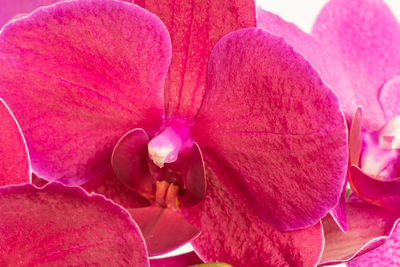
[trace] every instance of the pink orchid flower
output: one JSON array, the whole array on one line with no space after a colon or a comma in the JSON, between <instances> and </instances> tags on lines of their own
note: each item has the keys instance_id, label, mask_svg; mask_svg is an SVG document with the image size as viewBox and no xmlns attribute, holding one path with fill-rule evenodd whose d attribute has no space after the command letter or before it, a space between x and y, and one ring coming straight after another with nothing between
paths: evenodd
<instances>
[{"instance_id":1,"label":"pink orchid flower","mask_svg":"<svg viewBox=\"0 0 400 267\"><path fill-rule=\"evenodd\" d=\"M176 217L182 216L202 232L192 243L197 253L204 261L225 261L235 266L290 265L314 266L319 260L324 245L320 219L336 205L344 182L347 164L347 132L337 97L325 86L309 63L282 39L256 28L235 30L256 25L254 1L139 1L143 8L118 1L88 0L64 2L40 9L30 15L7 24L0 33L0 94L13 109L26 138L32 161L32 168L41 177L83 187L102 194L128 209L140 226L153 254L164 252L183 242L182 235L191 240L197 233L189 226L180 228L185 222Z\"/></svg>"},{"instance_id":2,"label":"pink orchid flower","mask_svg":"<svg viewBox=\"0 0 400 267\"><path fill-rule=\"evenodd\" d=\"M323 9L315 23L311 35L307 35L294 25L285 22L275 15L259 10L259 22L261 27L286 39L298 51L304 55L319 72L323 80L338 94L345 115L350 125L349 180L351 187L355 194L345 199L345 187L338 205L331 212L332 217L329 216L323 220L326 246L321 260L321 264L347 261L380 245L391 236L391 240L385 247L395 244L399 237L394 229L400 216L398 205L400 188L398 174L398 138L399 92L400 56L398 52L400 47L400 26L388 7L380 0L369 1L355 0L332 0ZM351 265L355 267L358 261L353 260ZM381 266L386 264L390 265L390 262L380 262ZM348 232L342 234L337 225L343 230ZM360 260L360 267L365 260ZM371 257L366 254L363 258ZM364 111L357 106L362 106ZM376 255L375 251L371 256Z\"/></svg>"},{"instance_id":3,"label":"pink orchid flower","mask_svg":"<svg viewBox=\"0 0 400 267\"><path fill-rule=\"evenodd\" d=\"M20 130L12 114L4 102L0 99L0 194L0 266L32 266L37 265L48 266L93 265L111 262L117 265L149 266L145 243L137 226L127 212L99 195L89 195L80 188L70 188L57 183L50 184L42 188L38 188L30 184L30 165L26 145Z\"/></svg>"}]
</instances>

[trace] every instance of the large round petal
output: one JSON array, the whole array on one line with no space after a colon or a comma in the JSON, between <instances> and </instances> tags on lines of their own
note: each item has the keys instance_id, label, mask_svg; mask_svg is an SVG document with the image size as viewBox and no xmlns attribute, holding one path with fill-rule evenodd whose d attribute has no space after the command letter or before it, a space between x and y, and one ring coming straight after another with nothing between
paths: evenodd
<instances>
[{"instance_id":1,"label":"large round petal","mask_svg":"<svg viewBox=\"0 0 400 267\"><path fill-rule=\"evenodd\" d=\"M400 28L396 19L384 2L380 0L373 1L357 0L332 0L323 9L317 19L313 28L313 35L331 55L323 58L325 67L321 72L321 76L324 80L338 95L344 110L349 119L353 114L357 105L365 106L365 129L376 130L385 123L384 116L378 101L378 94L380 89L387 80L400 73Z\"/></svg>"},{"instance_id":2,"label":"large round petal","mask_svg":"<svg viewBox=\"0 0 400 267\"><path fill-rule=\"evenodd\" d=\"M399 214L388 212L388 211L360 200L354 196L350 196L347 206L348 224L348 233L343 233L329 215L321 221L324 229L325 243L324 250L320 264L335 263L345 262L353 258L379 246L391 235L394 227L399 217Z\"/></svg>"},{"instance_id":3,"label":"large round petal","mask_svg":"<svg viewBox=\"0 0 400 267\"><path fill-rule=\"evenodd\" d=\"M170 68L166 78L164 95L165 99L165 109L167 118L178 116L180 119L192 120L197 113L199 106L201 105L206 87L207 69L208 60L212 49L218 40L226 34L237 29L256 26L255 4L253 0L238 0L234 1L216 0L192 0L188 1L176 0L140 0L135 2L158 16L165 24L171 36L173 51L172 59Z\"/></svg>"},{"instance_id":4,"label":"large round petal","mask_svg":"<svg viewBox=\"0 0 400 267\"><path fill-rule=\"evenodd\" d=\"M192 131L195 141L199 143L207 163L225 166L224 175L218 178L228 187L236 186L251 203L261 217L281 229L294 229L316 224L327 212L337 204L344 181L347 164L347 133L345 124L336 96L322 83L317 74L303 57L295 52L285 41L262 30L248 29L237 31L226 36L215 46L210 60L207 92Z\"/></svg>"},{"instance_id":5,"label":"large round petal","mask_svg":"<svg viewBox=\"0 0 400 267\"><path fill-rule=\"evenodd\" d=\"M212 170L207 168L207 190L204 200L197 206L183 211L186 217L201 230L200 236L191 242L196 252L205 262L226 262L236 267L247 266L314 266L319 260L323 247L322 229L320 223L309 228L295 231L284 232L277 229L260 219L254 211L230 192L220 182Z\"/></svg>"},{"instance_id":6,"label":"large round petal","mask_svg":"<svg viewBox=\"0 0 400 267\"><path fill-rule=\"evenodd\" d=\"M29 183L31 174L29 158L24 138L18 125L13 115L5 103L0 98L0 186L23 183Z\"/></svg>"},{"instance_id":7,"label":"large round petal","mask_svg":"<svg viewBox=\"0 0 400 267\"><path fill-rule=\"evenodd\" d=\"M162 93L163 81L170 61L171 47L168 34L161 21L152 14L132 4L117 1L99 0L85 0L64 2L45 8L39 9L30 16L16 20L4 27L0 35L0 94L14 111L24 133L31 156L33 168L39 176L48 179L77 184L91 179L109 167L112 149L122 135L138 125L147 130L159 127L162 111Z\"/></svg>"},{"instance_id":8,"label":"large round petal","mask_svg":"<svg viewBox=\"0 0 400 267\"><path fill-rule=\"evenodd\" d=\"M78 188L69 188L57 183L48 185L40 190L31 185L11 186L0 189L0 266L54 266L101 265L110 261L115 266L148 266L147 252L144 241L137 227L126 211L106 200L101 196L89 196L82 190Z\"/></svg>"},{"instance_id":9,"label":"large round petal","mask_svg":"<svg viewBox=\"0 0 400 267\"><path fill-rule=\"evenodd\" d=\"M399 248L400 242L400 228L398 225L393 232L391 236L384 244L377 248L365 254L358 257L347 263L348 267L362 267L366 266L370 267L393 266L397 266L400 262L400 252Z\"/></svg>"}]
</instances>

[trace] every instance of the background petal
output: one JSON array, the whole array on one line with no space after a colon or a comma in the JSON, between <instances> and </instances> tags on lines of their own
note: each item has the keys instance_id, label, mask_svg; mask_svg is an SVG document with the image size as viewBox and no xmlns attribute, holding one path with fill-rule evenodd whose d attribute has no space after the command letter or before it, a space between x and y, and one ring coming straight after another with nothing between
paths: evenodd
<instances>
[{"instance_id":1,"label":"background petal","mask_svg":"<svg viewBox=\"0 0 400 267\"><path fill-rule=\"evenodd\" d=\"M164 26L154 15L132 4L117 1L97 0L64 2L38 10L28 17L20 19L8 24L0 33L0 94L14 111L24 133L31 156L33 169L43 178L76 184L85 182L99 174L109 167L112 148L123 134L139 125L146 130L158 127L162 112L162 92L163 82L170 59L171 48L168 34Z\"/></svg>"},{"instance_id":2,"label":"background petal","mask_svg":"<svg viewBox=\"0 0 400 267\"><path fill-rule=\"evenodd\" d=\"M344 233L340 230L335 221L330 216L326 216L322 221L325 239L325 247L320 264L345 262L353 258L379 246L390 236L397 219L398 219L400 214L392 213L363 201L354 196L350 196L347 204L348 226L348 232Z\"/></svg>"},{"instance_id":3,"label":"background petal","mask_svg":"<svg viewBox=\"0 0 400 267\"><path fill-rule=\"evenodd\" d=\"M100 265L110 261L115 265L148 266L147 251L142 237L136 225L125 211L100 196L89 196L82 190L78 188L70 188L57 184L50 184L42 189L38 189L31 185L13 186L0 189L0 211L2 215L0 219L0 263L4 266L34 266L39 265L54 266Z\"/></svg>"},{"instance_id":4,"label":"background petal","mask_svg":"<svg viewBox=\"0 0 400 267\"><path fill-rule=\"evenodd\" d=\"M391 266L395 266L399 264L400 260L400 252L399 248L400 242L400 228L398 225L393 232L391 236L384 244L377 248L348 262L347 265L350 267L358 267L367 266L372 267Z\"/></svg>"},{"instance_id":5,"label":"background petal","mask_svg":"<svg viewBox=\"0 0 400 267\"><path fill-rule=\"evenodd\" d=\"M395 117L400 115L400 76L396 76L386 82L382 88L379 95L379 99L380 103L383 108L384 116L385 114L386 121L389 121Z\"/></svg>"},{"instance_id":6,"label":"background petal","mask_svg":"<svg viewBox=\"0 0 400 267\"><path fill-rule=\"evenodd\" d=\"M192 130L193 137L202 150L206 163L223 165L227 172L219 178L227 188L235 186L245 195L244 200L248 199L261 217L281 229L296 229L316 224L327 212L337 204L344 181L347 164L347 131L337 98L321 81L318 75L304 58L298 54L283 40L262 30L247 29L237 31L226 36L215 46L210 60L207 93Z\"/></svg>"},{"instance_id":7,"label":"background petal","mask_svg":"<svg viewBox=\"0 0 400 267\"><path fill-rule=\"evenodd\" d=\"M29 183L31 174L29 158L24 138L18 125L13 115L5 103L0 98L0 186L23 183Z\"/></svg>"},{"instance_id":8,"label":"background petal","mask_svg":"<svg viewBox=\"0 0 400 267\"><path fill-rule=\"evenodd\" d=\"M221 184L212 170L207 168L207 190L204 200L197 206L184 210L186 217L201 230L200 236L191 242L196 252L205 262L226 262L236 267L245 266L314 266L319 260L323 245L322 230L320 224L306 229L288 232L283 232L266 223L258 217L256 213L243 202L239 200Z\"/></svg>"},{"instance_id":9,"label":"background petal","mask_svg":"<svg viewBox=\"0 0 400 267\"><path fill-rule=\"evenodd\" d=\"M171 36L173 51L171 65L165 81L165 89L164 94L165 102L165 109L167 118L177 116L182 119L191 120L195 116L202 101L206 86L207 68L208 60L212 49L217 41L224 35L237 29L256 26L255 2L250 0L225 1L221 0L214 1L210 0L192 0L188 1L174 0L140 0L135 2L158 16L165 24Z\"/></svg>"},{"instance_id":10,"label":"background petal","mask_svg":"<svg viewBox=\"0 0 400 267\"><path fill-rule=\"evenodd\" d=\"M320 42L331 56L323 57L325 67L321 72L321 76L324 80L338 95L347 118L351 119L357 105L365 107L364 113L365 129L376 130L385 123L384 117L378 101L378 94L380 89L387 80L400 73L400 28L396 19L384 2L380 0L375 1L353 0L332 0L323 8L314 25L312 35Z\"/></svg>"}]
</instances>

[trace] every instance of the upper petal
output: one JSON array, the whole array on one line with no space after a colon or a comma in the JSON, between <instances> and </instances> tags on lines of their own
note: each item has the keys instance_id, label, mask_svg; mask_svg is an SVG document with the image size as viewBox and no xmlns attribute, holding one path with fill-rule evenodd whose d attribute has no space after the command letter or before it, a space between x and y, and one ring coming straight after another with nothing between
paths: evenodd
<instances>
[{"instance_id":1,"label":"upper petal","mask_svg":"<svg viewBox=\"0 0 400 267\"><path fill-rule=\"evenodd\" d=\"M23 183L29 183L31 174L29 158L24 138L18 125L13 115L5 103L0 98L0 186Z\"/></svg>"},{"instance_id":2,"label":"upper petal","mask_svg":"<svg viewBox=\"0 0 400 267\"><path fill-rule=\"evenodd\" d=\"M208 60L212 49L217 41L223 36L228 33L241 28L252 27L256 26L255 5L254 0L238 0L234 1L212 0L192 0L188 1L174 0L140 0L135 2L158 16L165 24L171 36L173 50L171 66L166 78L164 95L165 99L165 110L167 118L177 116L182 119L191 120L195 116L202 101L206 86L207 68Z\"/></svg>"},{"instance_id":3,"label":"upper petal","mask_svg":"<svg viewBox=\"0 0 400 267\"><path fill-rule=\"evenodd\" d=\"M207 92L192 131L195 141L199 143L207 163L217 162L230 173L219 177L226 187L236 186L253 205L261 217L281 229L294 229L316 224L337 203L344 181L347 163L347 135L345 123L336 97L322 82L307 61L280 38L273 36L262 30L248 29L237 31L226 36L215 46L210 60Z\"/></svg>"},{"instance_id":4,"label":"upper petal","mask_svg":"<svg viewBox=\"0 0 400 267\"><path fill-rule=\"evenodd\" d=\"M377 130L384 122L384 117L378 101L378 93L382 85L388 80L400 72L400 27L394 16L382 0L373 1L357 0L331 0L324 8L319 15L313 28L313 35L331 55L323 58L325 67L321 73L323 79L338 95L344 110L347 116L352 116L357 105L361 105L366 108L364 114L366 128L370 130Z\"/></svg>"},{"instance_id":5,"label":"upper petal","mask_svg":"<svg viewBox=\"0 0 400 267\"><path fill-rule=\"evenodd\" d=\"M213 170L207 168L207 190L204 200L197 206L184 210L186 217L201 230L200 236L191 242L196 252L205 262L226 262L236 267L247 266L315 266L319 260L323 245L322 231L320 223L307 229L285 232L277 229L260 219L254 211L243 202L239 200L224 186L220 183Z\"/></svg>"},{"instance_id":6,"label":"upper petal","mask_svg":"<svg viewBox=\"0 0 400 267\"><path fill-rule=\"evenodd\" d=\"M11 186L0 189L0 245L0 266L56 266L101 265L108 261L117 266L127 265L132 266L148 266L147 252L144 241L137 227L126 211L106 200L101 196L89 196L82 190L78 188L69 188L56 183L48 185L40 190L31 185Z\"/></svg>"},{"instance_id":7,"label":"upper petal","mask_svg":"<svg viewBox=\"0 0 400 267\"><path fill-rule=\"evenodd\" d=\"M345 262L353 258L379 246L390 236L398 218L400 214L392 213L363 201L358 200L357 197L350 197L350 201L347 204L348 226L348 233L343 233L329 215L322 220L324 230L325 242L324 250L320 264Z\"/></svg>"},{"instance_id":8,"label":"upper petal","mask_svg":"<svg viewBox=\"0 0 400 267\"><path fill-rule=\"evenodd\" d=\"M53 180L60 180L65 183L82 183L94 177L110 165L110 158L113 147L122 135L138 125L147 130L158 127L162 113L162 92L163 82L170 59L171 48L168 34L161 21L149 12L131 4L117 1L97 0L63 2L46 8L39 9L31 15L8 24L0 33L0 94L14 111L24 133L31 155L33 169L42 177Z\"/></svg>"}]
</instances>

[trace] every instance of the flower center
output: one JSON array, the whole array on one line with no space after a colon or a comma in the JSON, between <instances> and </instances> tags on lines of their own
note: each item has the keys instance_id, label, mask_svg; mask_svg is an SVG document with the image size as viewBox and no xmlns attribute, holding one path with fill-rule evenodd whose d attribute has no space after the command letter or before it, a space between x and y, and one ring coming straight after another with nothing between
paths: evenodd
<instances>
[{"instance_id":1,"label":"flower center","mask_svg":"<svg viewBox=\"0 0 400 267\"><path fill-rule=\"evenodd\" d=\"M379 144L380 148L385 149L400 149L400 116L397 116L391 120L384 126L380 132L379 137Z\"/></svg>"},{"instance_id":2,"label":"flower center","mask_svg":"<svg viewBox=\"0 0 400 267\"><path fill-rule=\"evenodd\" d=\"M163 167L165 163L171 163L176 161L178 157L179 153L186 149L190 149L193 143L192 139L189 132L189 127L178 125L172 125L165 128L156 136L148 143L148 151L149 157L153 160L154 164L161 168Z\"/></svg>"}]
</instances>

